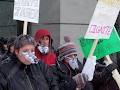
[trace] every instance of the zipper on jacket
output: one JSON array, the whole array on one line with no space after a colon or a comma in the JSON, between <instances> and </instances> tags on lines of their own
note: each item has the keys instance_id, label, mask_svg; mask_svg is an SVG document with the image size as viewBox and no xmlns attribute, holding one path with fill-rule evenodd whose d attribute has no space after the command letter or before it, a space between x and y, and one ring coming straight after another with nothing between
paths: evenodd
<instances>
[{"instance_id":1,"label":"zipper on jacket","mask_svg":"<svg viewBox=\"0 0 120 90\"><path fill-rule=\"evenodd\" d=\"M27 65L24 70L25 75L25 79L27 83L27 88L28 86L29 90L34 90L32 86L31 82L28 75L27 74L25 70L27 69Z\"/></svg>"}]
</instances>

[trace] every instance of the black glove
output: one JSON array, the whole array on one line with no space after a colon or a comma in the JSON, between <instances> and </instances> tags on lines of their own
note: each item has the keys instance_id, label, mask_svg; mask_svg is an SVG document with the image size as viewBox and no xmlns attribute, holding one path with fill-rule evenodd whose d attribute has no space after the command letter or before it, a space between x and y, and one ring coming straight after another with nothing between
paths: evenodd
<instances>
[{"instance_id":1,"label":"black glove","mask_svg":"<svg viewBox=\"0 0 120 90\"><path fill-rule=\"evenodd\" d=\"M110 74L113 70L117 69L117 65L115 63L111 63L113 64L109 64L106 68L105 66L106 71L110 72Z\"/></svg>"},{"instance_id":2,"label":"black glove","mask_svg":"<svg viewBox=\"0 0 120 90\"><path fill-rule=\"evenodd\" d=\"M116 69L117 69L117 65L115 63L111 63L113 64L110 64L102 70L102 76L106 81L110 79L112 76L112 71Z\"/></svg>"}]
</instances>

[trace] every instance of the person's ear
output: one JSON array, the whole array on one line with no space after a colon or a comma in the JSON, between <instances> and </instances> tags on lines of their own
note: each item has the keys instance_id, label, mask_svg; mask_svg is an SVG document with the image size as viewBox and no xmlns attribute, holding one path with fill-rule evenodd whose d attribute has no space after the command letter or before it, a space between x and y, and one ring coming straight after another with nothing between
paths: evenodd
<instances>
[{"instance_id":1,"label":"person's ear","mask_svg":"<svg viewBox=\"0 0 120 90\"><path fill-rule=\"evenodd\" d=\"M15 49L15 54L18 55L19 54L19 50L17 49Z\"/></svg>"}]
</instances>

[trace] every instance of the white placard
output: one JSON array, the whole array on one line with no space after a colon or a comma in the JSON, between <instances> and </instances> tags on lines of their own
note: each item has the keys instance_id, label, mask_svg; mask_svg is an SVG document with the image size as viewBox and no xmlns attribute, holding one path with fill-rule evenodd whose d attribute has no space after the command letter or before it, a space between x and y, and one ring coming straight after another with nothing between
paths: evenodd
<instances>
[{"instance_id":1,"label":"white placard","mask_svg":"<svg viewBox=\"0 0 120 90\"><path fill-rule=\"evenodd\" d=\"M93 78L94 73L95 69L96 61L96 56L92 56L87 59L82 71L82 74L84 74L88 76L88 81L91 81Z\"/></svg>"},{"instance_id":2,"label":"white placard","mask_svg":"<svg viewBox=\"0 0 120 90\"><path fill-rule=\"evenodd\" d=\"M112 31L112 29L114 25L118 15L120 8L120 0L99 0L96 7L90 23L87 31L85 37L87 39L109 39L110 35Z\"/></svg>"},{"instance_id":3,"label":"white placard","mask_svg":"<svg viewBox=\"0 0 120 90\"><path fill-rule=\"evenodd\" d=\"M39 21L39 12L40 0L15 0L14 2L14 6L13 19L18 20L30 22L38 23Z\"/></svg>"}]
</instances>

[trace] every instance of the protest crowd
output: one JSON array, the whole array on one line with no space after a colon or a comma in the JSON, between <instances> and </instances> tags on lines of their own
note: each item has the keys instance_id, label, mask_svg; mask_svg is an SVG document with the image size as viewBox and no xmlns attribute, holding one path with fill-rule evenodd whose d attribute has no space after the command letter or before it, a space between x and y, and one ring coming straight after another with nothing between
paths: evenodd
<instances>
[{"instance_id":1,"label":"protest crowd","mask_svg":"<svg viewBox=\"0 0 120 90\"><path fill-rule=\"evenodd\" d=\"M44 28L38 27L40 28L34 31L34 36L27 34L27 24L29 21L24 23L23 34L18 35L16 36L12 36L9 38L4 37L0 37L0 90L120 90L120 58L111 58L111 55L115 53L119 53L120 49L120 41L119 36L117 32L120 28L119 23L119 17L117 20L118 13L120 16L118 7L116 3L117 1L111 3L115 3L116 7L112 6L107 7L108 1L103 4L105 0L99 0L97 7L104 7L99 10L96 8L90 23L87 30L86 34L79 38L78 37L80 49L77 48L76 42L70 38L73 36L67 35L63 35L64 43L60 44L58 47L54 47L53 42L56 42L53 37L53 35L48 28ZM19 8L23 9L22 15L28 15L31 21L32 22L38 23L39 16L37 13L35 16L29 13L31 12L33 13L39 11L39 0L33 3L34 4L28 2L24 3L28 0L22 0L25 2L16 1L15 5L16 10L14 10L14 19L18 20L17 19L17 12ZM25 7L18 7L23 4L23 6L30 5L35 8L29 9ZM83 54L83 57L79 58L79 50L81 50ZM112 18L108 16L110 11L115 11L114 14L111 13ZM108 17L110 22L108 24L107 18L103 19L102 15ZM28 13L24 14L25 9ZM103 13L104 10L109 11ZM96 18L100 18L97 21ZM107 20L107 25L106 23Z\"/></svg>"},{"instance_id":2,"label":"protest crowd","mask_svg":"<svg viewBox=\"0 0 120 90\"><path fill-rule=\"evenodd\" d=\"M95 57L89 57L89 59L83 58L83 63L79 60L78 56L78 52L75 43L71 41L71 40L70 36L64 36L64 39L65 43L61 45L56 49L53 48L52 44L54 40L53 41L52 34L46 29L40 29L38 30L37 30L34 37L33 37L29 35L21 35L12 37L8 39L1 37L0 41L1 45L0 50L0 90L119 90L119 88L112 76L112 71L116 69L119 71L120 67L119 62L120 64L119 60L117 60L111 64L107 65L105 64L106 58L104 57L96 61ZM91 62L90 66L87 64ZM89 67L86 70L85 67Z\"/></svg>"}]
</instances>

